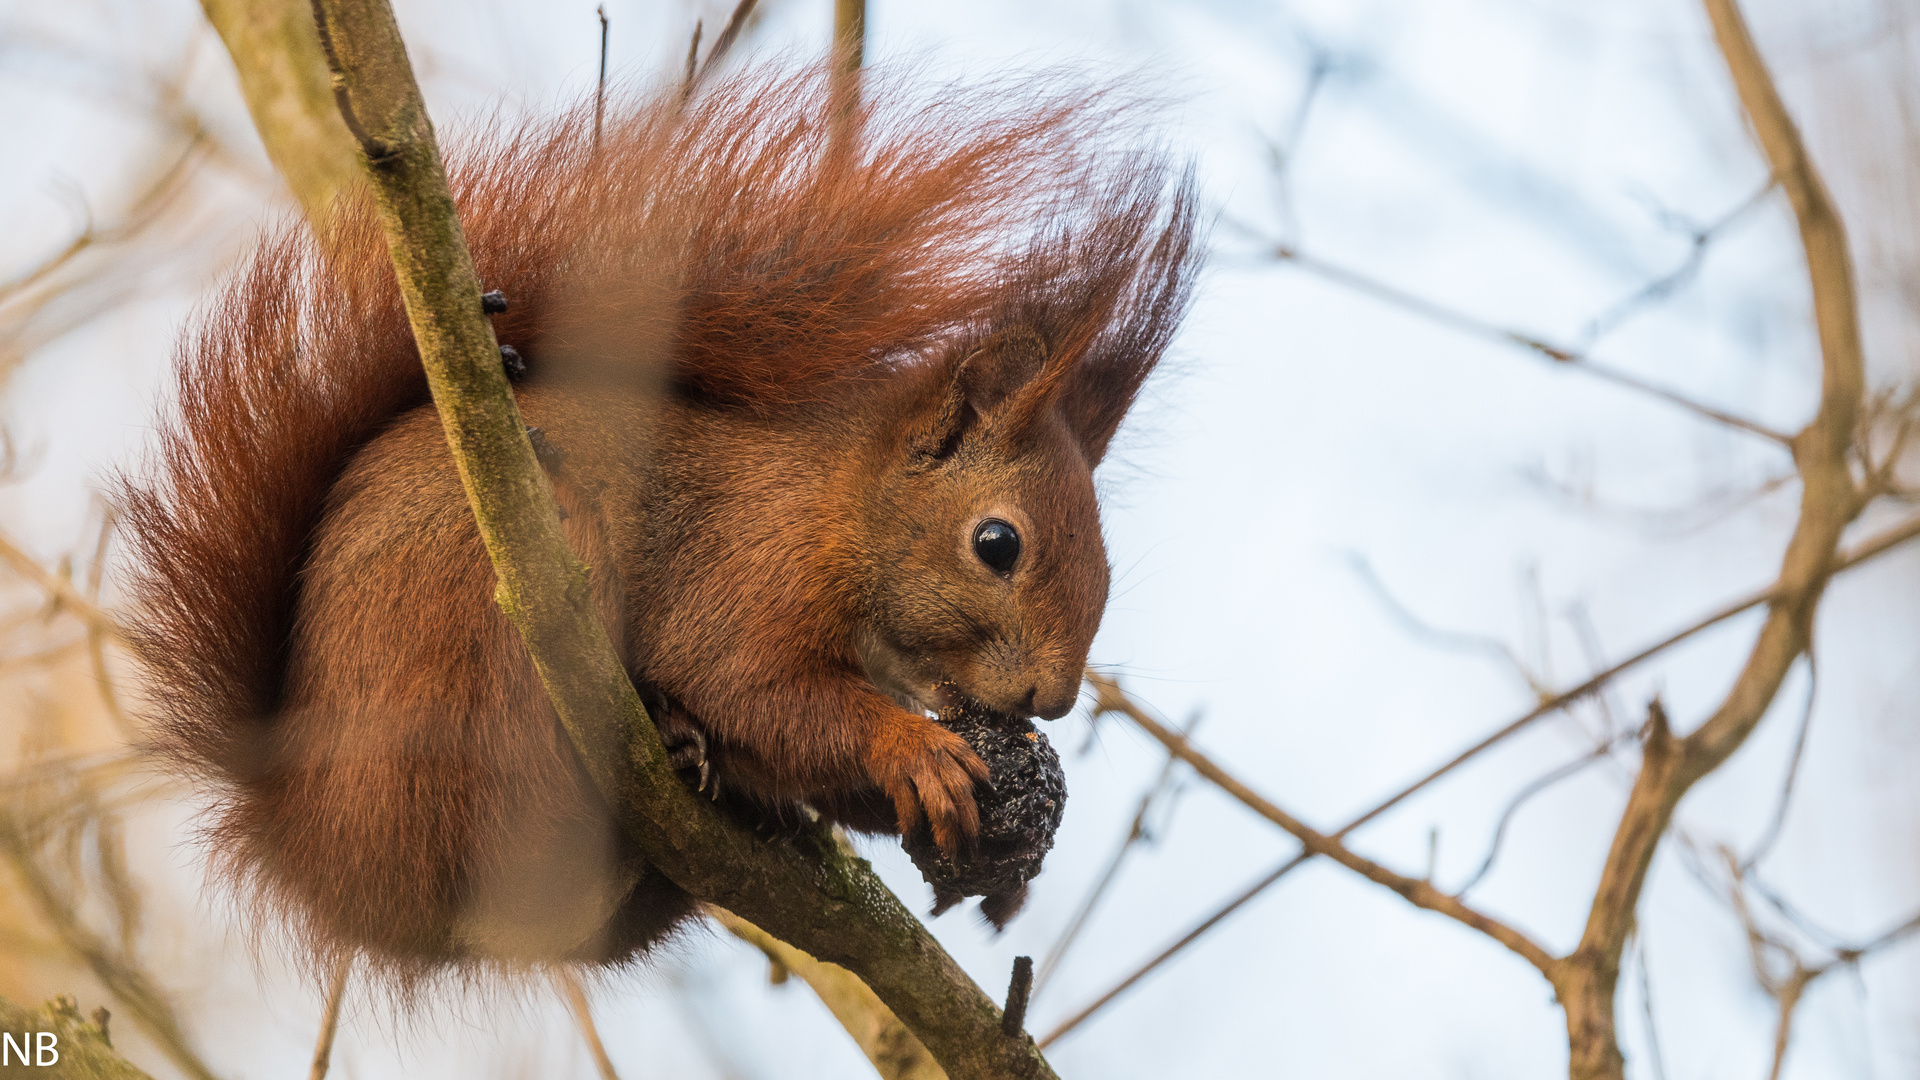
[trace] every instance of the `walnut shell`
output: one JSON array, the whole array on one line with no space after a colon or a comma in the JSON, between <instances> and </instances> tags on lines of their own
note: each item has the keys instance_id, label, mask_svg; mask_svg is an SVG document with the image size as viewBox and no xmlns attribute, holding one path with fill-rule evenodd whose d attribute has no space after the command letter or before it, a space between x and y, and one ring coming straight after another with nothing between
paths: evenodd
<instances>
[{"instance_id":1,"label":"walnut shell","mask_svg":"<svg viewBox=\"0 0 1920 1080\"><path fill-rule=\"evenodd\" d=\"M903 839L903 846L935 893L934 915L942 914L966 896L982 896L981 913L997 928L1003 928L1024 903L1028 882L1038 874L1063 816L1066 788L1058 755L1029 719L1000 715L968 702L940 710L939 723L961 736L988 766L990 780L974 789L981 825L975 845L957 862L942 854L924 825Z\"/></svg>"}]
</instances>

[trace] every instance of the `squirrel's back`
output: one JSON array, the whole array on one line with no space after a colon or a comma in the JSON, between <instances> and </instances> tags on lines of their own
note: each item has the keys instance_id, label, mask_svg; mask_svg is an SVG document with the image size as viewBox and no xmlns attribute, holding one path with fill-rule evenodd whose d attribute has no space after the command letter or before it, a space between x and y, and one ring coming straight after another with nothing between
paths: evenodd
<instances>
[{"instance_id":1,"label":"squirrel's back","mask_svg":"<svg viewBox=\"0 0 1920 1080\"><path fill-rule=\"evenodd\" d=\"M292 222L274 228L197 319L177 352L176 400L149 470L121 487L132 545L136 648L148 671L155 749L216 793L209 841L218 866L321 951L367 946L402 973L469 956L621 958L667 931L692 901L622 850L585 788L517 638L492 604L491 573L443 446L377 222L363 200L348 202L324 241ZM448 153L449 172L482 285L509 298L495 332L531 365L519 394L530 421L580 415L582 400L603 402L556 475L572 541L594 570L597 596L617 639L627 621L619 545L645 529L616 527L602 507L611 477L662 456L651 429L662 408L754 420L829 411L877 382L933 378L929 359L1015 315L1041 321L1076 358L1098 339L1109 344L1066 376L1111 388L1071 400L1101 451L1184 306L1191 201L1162 205L1169 174L1160 157L1117 154L1127 111L1039 79L933 92L870 78L857 148L835 147L825 78L813 72L728 80L683 103L673 94L610 109L599 133L590 106L549 121L497 128ZM540 880L579 895L582 923L513 939L553 898Z\"/></svg>"}]
</instances>

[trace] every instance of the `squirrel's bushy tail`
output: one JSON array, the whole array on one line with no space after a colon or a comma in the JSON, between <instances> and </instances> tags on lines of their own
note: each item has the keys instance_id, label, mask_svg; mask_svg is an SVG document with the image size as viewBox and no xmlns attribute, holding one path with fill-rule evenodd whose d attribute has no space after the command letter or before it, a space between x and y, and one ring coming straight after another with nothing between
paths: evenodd
<instances>
[{"instance_id":1,"label":"squirrel's bushy tail","mask_svg":"<svg viewBox=\"0 0 1920 1080\"><path fill-rule=\"evenodd\" d=\"M528 358L535 381L584 363L666 373L666 389L726 408L799 408L839 378L871 376L916 358L1006 309L1009 282L1032 273L1034 251L1070 231L1076 214L1109 214L1122 203L1151 218L1160 203L1125 196L1171 183L1162 156L1137 151L1135 110L1067 80L1028 77L966 87L929 88L869 73L854 141L836 144L826 77L819 71L736 77L683 102L673 93L612 107L597 139L590 105L550 120L498 125L448 153L449 171L483 288L504 290L512 306L494 321L499 338ZM323 241L293 221L271 228L241 268L199 313L176 354L175 401L148 467L119 485L133 554L131 634L147 671L155 749L237 806L266 778L307 544L345 461L396 417L428 399L382 236L364 198L354 197ZM1148 262L1183 263L1192 210L1187 202L1173 241L1125 234ZM1184 290L1139 295L1129 318L1169 324ZM1165 340L1134 326L1139 372L1107 372L1136 386ZM214 830L241 827L245 814L215 814Z\"/></svg>"}]
</instances>

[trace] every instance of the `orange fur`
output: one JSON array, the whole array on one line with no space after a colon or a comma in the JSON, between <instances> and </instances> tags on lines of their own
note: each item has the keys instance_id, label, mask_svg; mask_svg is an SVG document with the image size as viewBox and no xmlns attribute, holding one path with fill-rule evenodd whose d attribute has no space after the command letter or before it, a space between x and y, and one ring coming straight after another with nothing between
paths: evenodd
<instances>
[{"instance_id":1,"label":"orange fur","mask_svg":"<svg viewBox=\"0 0 1920 1080\"><path fill-rule=\"evenodd\" d=\"M1091 472L1183 312L1193 267L1190 185L1134 140L1125 110L1034 79L968 90L870 82L858 155L826 154L827 86L818 72L736 78L681 107L669 97L612 110L596 153L589 110L486 135L449 155L451 177L481 280L510 299L495 329L532 367L517 393L522 411L566 456L551 468L575 551L592 567L596 601L638 687L671 742L701 737L724 799L776 813L801 802L856 828L890 831L925 820L943 847L967 843L980 761L924 711L945 683L1000 710L1057 715L1070 706L1108 588ZM321 951L359 949L403 979L453 964L562 958L612 962L644 950L689 913L693 901L624 846L584 782L522 646L492 602L491 573L430 406L377 225L355 204L325 245L290 225L274 231L199 318L178 352L177 414L163 425L152 470L122 485L137 562L131 583L160 752L216 792L211 841L219 863ZM1024 537L1020 564L1003 578L968 553L972 527L985 515L1015 522Z\"/></svg>"}]
</instances>

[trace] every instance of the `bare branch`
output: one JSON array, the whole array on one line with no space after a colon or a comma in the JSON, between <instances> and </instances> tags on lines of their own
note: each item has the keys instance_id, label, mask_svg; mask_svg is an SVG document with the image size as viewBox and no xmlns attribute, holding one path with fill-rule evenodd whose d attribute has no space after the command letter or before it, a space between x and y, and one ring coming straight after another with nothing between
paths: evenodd
<instances>
[{"instance_id":1,"label":"bare branch","mask_svg":"<svg viewBox=\"0 0 1920 1080\"><path fill-rule=\"evenodd\" d=\"M722 31L716 39L707 59L702 64L694 81L695 87L709 77L719 64L723 62L738 40L749 18L756 8L757 0L740 0Z\"/></svg>"},{"instance_id":2,"label":"bare branch","mask_svg":"<svg viewBox=\"0 0 1920 1080\"><path fill-rule=\"evenodd\" d=\"M71 581L46 569L4 535L0 533L0 559L8 563L21 575L38 586L60 607L69 611L100 632L112 637L117 642L124 642L123 634L115 620L75 589Z\"/></svg>"},{"instance_id":3,"label":"bare branch","mask_svg":"<svg viewBox=\"0 0 1920 1080\"><path fill-rule=\"evenodd\" d=\"M1642 1004L1647 1039L1653 1066L1654 1080L1666 1080L1667 1073L1659 1039L1654 1007L1644 928L1636 928L1636 946L1638 954Z\"/></svg>"},{"instance_id":4,"label":"bare branch","mask_svg":"<svg viewBox=\"0 0 1920 1080\"><path fill-rule=\"evenodd\" d=\"M1576 759L1552 770L1521 788L1511 799L1499 819L1485 859L1475 873L1455 890L1455 895L1463 896L1487 876L1498 856L1509 824L1520 808L1533 796L1574 775L1603 758L1614 749L1614 744L1608 743L1600 746Z\"/></svg>"},{"instance_id":5,"label":"bare branch","mask_svg":"<svg viewBox=\"0 0 1920 1080\"><path fill-rule=\"evenodd\" d=\"M1586 351L1602 336L1614 329L1647 305L1664 300L1696 276L1704 262L1711 243L1717 236L1761 203L1775 185L1770 176L1766 183L1710 224L1690 230L1688 254L1674 270L1651 281L1592 318L1577 336L1579 351Z\"/></svg>"},{"instance_id":6,"label":"bare branch","mask_svg":"<svg viewBox=\"0 0 1920 1080\"><path fill-rule=\"evenodd\" d=\"M1767 828L1742 863L1743 871L1756 866L1771 850L1783 829L1806 745L1818 690L1818 669L1814 651L1810 644L1805 654L1808 672L1807 695L1774 813Z\"/></svg>"},{"instance_id":7,"label":"bare branch","mask_svg":"<svg viewBox=\"0 0 1920 1080\"><path fill-rule=\"evenodd\" d=\"M196 123L188 133L181 150L166 167L152 175L113 225L98 227L89 211L81 227L66 245L17 277L0 284L0 304L12 303L26 296L87 251L124 242L141 232L159 216L181 189L206 147L208 136Z\"/></svg>"},{"instance_id":8,"label":"bare branch","mask_svg":"<svg viewBox=\"0 0 1920 1080\"><path fill-rule=\"evenodd\" d=\"M1260 795L1193 748L1182 735L1166 727L1119 692L1111 681L1099 676L1093 680L1104 696L1097 709L1122 713L1211 782L1300 840L1307 852L1328 858L1399 894L1417 906L1443 914L1502 943L1552 979L1560 962L1521 932L1438 890L1429 882L1398 874L1349 850L1336 838L1317 832Z\"/></svg>"},{"instance_id":9,"label":"bare branch","mask_svg":"<svg viewBox=\"0 0 1920 1080\"><path fill-rule=\"evenodd\" d=\"M1147 816L1161 796L1170 789L1178 760L1170 755L1155 782L1143 793L1128 829L1104 871L1041 964L1033 984L1033 992L1037 994L1057 967L1107 890L1117 877L1119 870L1134 847L1148 836L1146 825ZM1201 719L1201 714L1196 713L1183 730L1182 734L1190 737Z\"/></svg>"},{"instance_id":10,"label":"bare branch","mask_svg":"<svg viewBox=\"0 0 1920 1080\"><path fill-rule=\"evenodd\" d=\"M603 3L596 8L600 31L599 63L595 94L593 139L593 150L597 154L600 148L604 113L609 47L610 23Z\"/></svg>"},{"instance_id":11,"label":"bare branch","mask_svg":"<svg viewBox=\"0 0 1920 1080\"><path fill-rule=\"evenodd\" d=\"M1605 863L1580 945L1568 959L1555 986L1566 1012L1570 1043L1570 1073L1574 1080L1617 1079L1625 1074L1614 1026L1614 999L1621 955L1652 858L1680 800L1696 781L1718 768L1741 746L1771 705L1790 666L1809 646L1815 610L1835 567L1839 539L1866 501L1852 479L1850 465L1865 388L1853 275L1844 228L1732 0L1703 0L1744 109L1800 222L1824 364L1820 402L1813 421L1791 440L1795 464L1803 479L1800 515L1786 549L1765 622L1732 689L1711 716L1686 738L1673 737L1656 701L1643 750L1643 763Z\"/></svg>"},{"instance_id":12,"label":"bare branch","mask_svg":"<svg viewBox=\"0 0 1920 1080\"><path fill-rule=\"evenodd\" d=\"M856 149L860 111L862 72L865 62L866 24L866 0L834 0L834 10L830 88L831 114L830 153L851 154Z\"/></svg>"},{"instance_id":13,"label":"bare branch","mask_svg":"<svg viewBox=\"0 0 1920 1080\"><path fill-rule=\"evenodd\" d=\"M562 966L551 969L551 976L567 1005L587 1045L601 1080L620 1080L606 1051L592 1016L590 1003L578 977L572 969Z\"/></svg>"},{"instance_id":14,"label":"bare branch","mask_svg":"<svg viewBox=\"0 0 1920 1080\"><path fill-rule=\"evenodd\" d=\"M334 198L357 178L353 141L338 112L309 4L303 0L200 0L206 18L219 35L235 67L250 116L271 161L317 231L324 231L332 219Z\"/></svg>"},{"instance_id":15,"label":"bare branch","mask_svg":"<svg viewBox=\"0 0 1920 1080\"><path fill-rule=\"evenodd\" d=\"M1792 946L1769 933L1758 921L1746 899L1746 887L1751 881L1751 862L1743 862L1730 847L1722 847L1719 852L1727 874L1724 895L1740 924L1748 941L1750 962L1757 984L1776 1001L1776 1020L1770 1080L1779 1080L1790 1044L1795 1014L1806 990L1819 978L1841 966L1850 966L1920 930L1920 912L1863 945L1833 948L1833 956L1825 961L1811 964ZM1786 960L1786 973L1777 975L1767 962L1770 953Z\"/></svg>"},{"instance_id":16,"label":"bare branch","mask_svg":"<svg viewBox=\"0 0 1920 1080\"><path fill-rule=\"evenodd\" d=\"M352 967L352 956L349 952L337 958L330 976L326 1000L309 1076L309 1080L324 1080L328 1073L346 988Z\"/></svg>"},{"instance_id":17,"label":"bare branch","mask_svg":"<svg viewBox=\"0 0 1920 1080\"><path fill-rule=\"evenodd\" d=\"M1705 630L1752 609L1772 602L1781 592L1777 584L1734 601L1594 675L1578 685L1546 699L1521 716L1489 734L1335 831L1331 837L1341 839L1534 723L1604 689L1621 674ZM1313 856L1307 852L1286 861L1189 930L1086 1007L1055 1028L1039 1044L1044 1048L1073 1030L1228 917ZM1858 566L1920 535L1920 516L1881 531L1837 557L1832 568L1835 574ZM1126 697L1115 681L1091 670L1087 677L1098 693Z\"/></svg>"},{"instance_id":18,"label":"bare branch","mask_svg":"<svg viewBox=\"0 0 1920 1080\"><path fill-rule=\"evenodd\" d=\"M1718 423L1753 434L1781 446L1791 445L1792 437L1758 423L1695 400L1594 360L1578 349L1549 343L1541 338L1498 326L1415 295L1357 271L1333 264L1283 245L1271 253L1277 259L1385 303L1470 334L1524 348L1565 367L1642 393Z\"/></svg>"},{"instance_id":19,"label":"bare branch","mask_svg":"<svg viewBox=\"0 0 1920 1080\"><path fill-rule=\"evenodd\" d=\"M122 705L112 674L107 665L106 650L107 633L97 621L88 618L86 622L86 642L97 691L115 727L129 744L136 744L141 740L138 726ZM87 593L89 599L98 606L107 554L116 525L116 515L110 505L102 516L93 559L89 567Z\"/></svg>"},{"instance_id":20,"label":"bare branch","mask_svg":"<svg viewBox=\"0 0 1920 1080\"><path fill-rule=\"evenodd\" d=\"M681 98L683 103L692 96L699 73L698 63L699 49L704 27L702 20L696 20L687 52L681 86Z\"/></svg>"},{"instance_id":21,"label":"bare branch","mask_svg":"<svg viewBox=\"0 0 1920 1080\"><path fill-rule=\"evenodd\" d=\"M1312 858L1312 854L1304 852L1284 862L1192 928L1098 998L1059 1024L1038 1042L1043 1050L1080 1026L1155 970L1293 870Z\"/></svg>"},{"instance_id":22,"label":"bare branch","mask_svg":"<svg viewBox=\"0 0 1920 1080\"><path fill-rule=\"evenodd\" d=\"M1388 613L1411 636L1443 649L1481 654L1507 666L1536 697L1544 698L1551 695L1551 691L1511 647L1501 640L1492 636L1445 629L1431 625L1399 601L1380 579L1368 560L1358 552L1349 552L1349 563L1356 574L1375 596Z\"/></svg>"}]
</instances>

